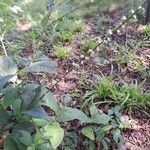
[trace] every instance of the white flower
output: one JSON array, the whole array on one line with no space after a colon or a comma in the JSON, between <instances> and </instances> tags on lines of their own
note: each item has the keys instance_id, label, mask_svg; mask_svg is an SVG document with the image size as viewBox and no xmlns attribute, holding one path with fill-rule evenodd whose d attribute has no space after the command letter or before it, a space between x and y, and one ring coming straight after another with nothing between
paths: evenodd
<instances>
[{"instance_id":1,"label":"white flower","mask_svg":"<svg viewBox=\"0 0 150 150\"><path fill-rule=\"evenodd\" d=\"M103 43L108 44L108 41L106 40L103 41L105 42Z\"/></svg>"},{"instance_id":2,"label":"white flower","mask_svg":"<svg viewBox=\"0 0 150 150\"><path fill-rule=\"evenodd\" d=\"M81 55L82 60L84 57L84 55Z\"/></svg>"},{"instance_id":3,"label":"white flower","mask_svg":"<svg viewBox=\"0 0 150 150\"><path fill-rule=\"evenodd\" d=\"M85 60L89 60L89 57L85 57Z\"/></svg>"},{"instance_id":4,"label":"white flower","mask_svg":"<svg viewBox=\"0 0 150 150\"><path fill-rule=\"evenodd\" d=\"M109 41L110 43L111 40L108 36L107 41Z\"/></svg>"},{"instance_id":5,"label":"white flower","mask_svg":"<svg viewBox=\"0 0 150 150\"><path fill-rule=\"evenodd\" d=\"M142 6L138 6L138 9L143 9L143 7Z\"/></svg>"},{"instance_id":6,"label":"white flower","mask_svg":"<svg viewBox=\"0 0 150 150\"><path fill-rule=\"evenodd\" d=\"M123 21L127 19L127 17L126 16L122 16L121 20L123 20Z\"/></svg>"},{"instance_id":7,"label":"white flower","mask_svg":"<svg viewBox=\"0 0 150 150\"><path fill-rule=\"evenodd\" d=\"M89 49L89 53L92 53L94 51L91 49Z\"/></svg>"},{"instance_id":8,"label":"white flower","mask_svg":"<svg viewBox=\"0 0 150 150\"><path fill-rule=\"evenodd\" d=\"M122 28L125 29L125 25L122 25Z\"/></svg>"},{"instance_id":9,"label":"white flower","mask_svg":"<svg viewBox=\"0 0 150 150\"><path fill-rule=\"evenodd\" d=\"M10 9L11 11L17 14L19 12L23 12L22 8L20 6L14 5L16 6L10 7Z\"/></svg>"},{"instance_id":10,"label":"white flower","mask_svg":"<svg viewBox=\"0 0 150 150\"><path fill-rule=\"evenodd\" d=\"M85 62L81 61L81 65L85 64L83 63Z\"/></svg>"},{"instance_id":11,"label":"white flower","mask_svg":"<svg viewBox=\"0 0 150 150\"><path fill-rule=\"evenodd\" d=\"M136 12L133 10L131 10L131 13L134 14Z\"/></svg>"},{"instance_id":12,"label":"white flower","mask_svg":"<svg viewBox=\"0 0 150 150\"><path fill-rule=\"evenodd\" d=\"M135 15L132 16L134 17L132 18L137 19L137 16Z\"/></svg>"},{"instance_id":13,"label":"white flower","mask_svg":"<svg viewBox=\"0 0 150 150\"><path fill-rule=\"evenodd\" d=\"M118 35L120 33L122 32L119 30L117 30Z\"/></svg>"},{"instance_id":14,"label":"white flower","mask_svg":"<svg viewBox=\"0 0 150 150\"><path fill-rule=\"evenodd\" d=\"M113 33L111 29L108 29L108 34L110 35L114 34Z\"/></svg>"},{"instance_id":15,"label":"white flower","mask_svg":"<svg viewBox=\"0 0 150 150\"><path fill-rule=\"evenodd\" d=\"M1 18L0 17L0 22L4 22L5 21Z\"/></svg>"}]
</instances>

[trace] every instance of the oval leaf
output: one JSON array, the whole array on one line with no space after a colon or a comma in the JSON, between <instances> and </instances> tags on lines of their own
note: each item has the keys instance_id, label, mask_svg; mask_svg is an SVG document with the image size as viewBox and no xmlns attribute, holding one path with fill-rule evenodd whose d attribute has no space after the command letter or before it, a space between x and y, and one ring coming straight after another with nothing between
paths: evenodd
<instances>
[{"instance_id":1,"label":"oval leaf","mask_svg":"<svg viewBox=\"0 0 150 150\"><path fill-rule=\"evenodd\" d=\"M60 110L60 108L58 104L56 99L50 91L49 93L44 96L40 104L51 108L57 115Z\"/></svg>"},{"instance_id":2,"label":"oval leaf","mask_svg":"<svg viewBox=\"0 0 150 150\"><path fill-rule=\"evenodd\" d=\"M7 136L4 142L4 150L16 150L17 148L17 144L14 139L10 136Z\"/></svg>"},{"instance_id":3,"label":"oval leaf","mask_svg":"<svg viewBox=\"0 0 150 150\"><path fill-rule=\"evenodd\" d=\"M91 127L86 127L82 129L82 134L89 138L89 139L94 140L95 140L93 128Z\"/></svg>"},{"instance_id":4,"label":"oval leaf","mask_svg":"<svg viewBox=\"0 0 150 150\"><path fill-rule=\"evenodd\" d=\"M69 121L77 119L81 121L81 123L85 123L90 122L90 120L86 115L85 113L75 108L65 107L67 108L62 108L59 113L58 118L59 120L65 122L65 121Z\"/></svg>"},{"instance_id":5,"label":"oval leaf","mask_svg":"<svg viewBox=\"0 0 150 150\"><path fill-rule=\"evenodd\" d=\"M0 56L0 70L1 76L12 75L16 73L18 69L16 64L12 59L12 58L4 56Z\"/></svg>"},{"instance_id":6,"label":"oval leaf","mask_svg":"<svg viewBox=\"0 0 150 150\"><path fill-rule=\"evenodd\" d=\"M17 131L19 132L17 137L18 139L23 145L28 146L32 144L33 142L32 137L30 133L30 132L23 130L19 130L21 131Z\"/></svg>"},{"instance_id":7,"label":"oval leaf","mask_svg":"<svg viewBox=\"0 0 150 150\"><path fill-rule=\"evenodd\" d=\"M91 121L94 123L100 124L104 124L104 125L108 123L111 119L109 116L103 113L98 113L96 114L91 117Z\"/></svg>"},{"instance_id":8,"label":"oval leaf","mask_svg":"<svg viewBox=\"0 0 150 150\"><path fill-rule=\"evenodd\" d=\"M2 77L1 75L0 77L0 91L5 85L14 75L9 75Z\"/></svg>"},{"instance_id":9,"label":"oval leaf","mask_svg":"<svg viewBox=\"0 0 150 150\"><path fill-rule=\"evenodd\" d=\"M64 130L58 125L49 125L44 128L46 132L44 136L48 137L52 145L52 147L56 149L61 143L64 137Z\"/></svg>"},{"instance_id":10,"label":"oval leaf","mask_svg":"<svg viewBox=\"0 0 150 150\"><path fill-rule=\"evenodd\" d=\"M50 120L50 119L44 109L40 106L36 106L31 109L23 112L25 114L35 118L41 118L46 120Z\"/></svg>"},{"instance_id":11,"label":"oval leaf","mask_svg":"<svg viewBox=\"0 0 150 150\"><path fill-rule=\"evenodd\" d=\"M57 69L57 65L56 61L38 61L40 62L36 62L32 64L24 69L25 72L29 72L34 73L32 72L41 73L42 72L55 73Z\"/></svg>"}]
</instances>

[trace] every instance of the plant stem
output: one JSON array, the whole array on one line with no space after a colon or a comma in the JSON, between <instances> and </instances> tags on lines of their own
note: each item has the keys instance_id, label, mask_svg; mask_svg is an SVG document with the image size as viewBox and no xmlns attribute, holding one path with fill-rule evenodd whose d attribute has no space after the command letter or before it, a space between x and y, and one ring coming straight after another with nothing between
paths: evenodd
<instances>
[{"instance_id":1,"label":"plant stem","mask_svg":"<svg viewBox=\"0 0 150 150\"><path fill-rule=\"evenodd\" d=\"M2 46L5 56L8 56L7 53L3 40L4 39L5 31L4 32L0 38L0 39Z\"/></svg>"}]
</instances>

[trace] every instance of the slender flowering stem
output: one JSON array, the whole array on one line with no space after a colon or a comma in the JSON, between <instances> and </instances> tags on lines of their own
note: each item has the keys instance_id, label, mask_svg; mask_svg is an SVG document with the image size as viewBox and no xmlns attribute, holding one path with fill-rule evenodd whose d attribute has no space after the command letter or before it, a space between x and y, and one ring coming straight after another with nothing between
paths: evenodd
<instances>
[{"instance_id":1,"label":"slender flowering stem","mask_svg":"<svg viewBox=\"0 0 150 150\"><path fill-rule=\"evenodd\" d=\"M8 56L7 53L3 40L4 39L5 31L4 32L0 38L0 39L2 46L5 56Z\"/></svg>"}]
</instances>

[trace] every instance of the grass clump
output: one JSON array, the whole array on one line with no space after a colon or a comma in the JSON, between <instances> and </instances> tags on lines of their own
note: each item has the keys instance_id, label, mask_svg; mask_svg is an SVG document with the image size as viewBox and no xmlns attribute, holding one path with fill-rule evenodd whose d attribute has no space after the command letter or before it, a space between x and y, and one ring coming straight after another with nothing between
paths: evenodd
<instances>
[{"instance_id":1,"label":"grass clump","mask_svg":"<svg viewBox=\"0 0 150 150\"><path fill-rule=\"evenodd\" d=\"M60 37L63 42L70 42L73 38L74 37L73 33L72 33L68 31L63 31L65 32L61 32Z\"/></svg>"},{"instance_id":2,"label":"grass clump","mask_svg":"<svg viewBox=\"0 0 150 150\"><path fill-rule=\"evenodd\" d=\"M95 48L97 44L95 40L88 40L86 41L85 42L82 46L81 50L85 53L89 54L91 52L89 51Z\"/></svg>"},{"instance_id":3,"label":"grass clump","mask_svg":"<svg viewBox=\"0 0 150 150\"><path fill-rule=\"evenodd\" d=\"M123 105L131 110L133 108L138 108L136 107L143 108L141 107L145 108L149 105L150 95L150 93L148 93L144 92L143 87L142 89L139 85L135 84L125 84L127 85L123 85L120 89L119 93L123 95L119 98L118 96L118 101L123 107Z\"/></svg>"},{"instance_id":4,"label":"grass clump","mask_svg":"<svg viewBox=\"0 0 150 150\"><path fill-rule=\"evenodd\" d=\"M61 59L61 60L69 58L70 52L69 48L60 46L54 46L55 52L54 52L57 58Z\"/></svg>"},{"instance_id":5,"label":"grass clump","mask_svg":"<svg viewBox=\"0 0 150 150\"><path fill-rule=\"evenodd\" d=\"M82 32L84 29L84 24L80 19L78 22L77 20L74 24L74 32Z\"/></svg>"},{"instance_id":6,"label":"grass clump","mask_svg":"<svg viewBox=\"0 0 150 150\"><path fill-rule=\"evenodd\" d=\"M150 25L147 25L144 30L143 33L146 35L150 36Z\"/></svg>"},{"instance_id":7,"label":"grass clump","mask_svg":"<svg viewBox=\"0 0 150 150\"><path fill-rule=\"evenodd\" d=\"M105 103L110 102L117 104L121 106L128 111L132 111L132 109L143 108L147 108L150 102L149 103L150 97L150 93L146 92L144 92L144 89L137 84L125 84L121 86L119 86L109 77L103 77L95 84L94 84L93 88L85 95L86 103L86 105L88 100L88 104L91 101L97 104Z\"/></svg>"}]
</instances>

